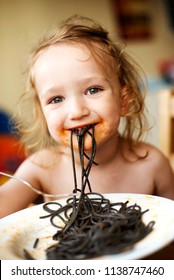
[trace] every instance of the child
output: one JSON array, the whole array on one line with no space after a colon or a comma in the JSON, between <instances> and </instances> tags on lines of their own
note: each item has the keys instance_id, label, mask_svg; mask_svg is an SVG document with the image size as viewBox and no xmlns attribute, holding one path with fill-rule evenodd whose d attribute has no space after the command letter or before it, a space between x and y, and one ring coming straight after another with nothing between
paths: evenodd
<instances>
[{"instance_id":1,"label":"child","mask_svg":"<svg viewBox=\"0 0 174 280\"><path fill-rule=\"evenodd\" d=\"M73 175L70 141L71 129L80 128L90 125L94 125L97 148L95 160L98 164L92 166L89 178L93 191L101 193L137 193L157 195L174 199L174 175L168 161L161 152L154 147L140 141L146 128L145 123L143 86L135 64L119 47L118 43L114 43L109 39L108 34L99 24L89 19L75 16L66 21L39 44L37 48L33 51L29 73L28 86L25 96L32 120L23 121L24 126L21 130L23 135L22 139L26 145L29 156L16 171L15 176L28 182L39 191L51 194L64 194L71 193L73 189ZM0 189L0 216L2 217L26 207L37 198L38 194L20 182L10 178ZM74 139L74 145L78 187L80 188L81 166L79 158L77 141ZM86 155L90 154L91 144L90 137L85 135L84 147ZM120 119L122 121L120 130Z\"/></svg>"}]
</instances>

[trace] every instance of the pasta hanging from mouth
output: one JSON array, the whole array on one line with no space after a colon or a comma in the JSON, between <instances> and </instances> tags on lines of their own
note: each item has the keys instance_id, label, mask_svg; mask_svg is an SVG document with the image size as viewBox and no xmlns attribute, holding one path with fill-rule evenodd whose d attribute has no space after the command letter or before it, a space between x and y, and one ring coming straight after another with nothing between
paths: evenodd
<instances>
[{"instance_id":1,"label":"pasta hanging from mouth","mask_svg":"<svg viewBox=\"0 0 174 280\"><path fill-rule=\"evenodd\" d=\"M137 204L129 205L129 201L123 202L117 202L113 203L101 194L92 192L91 186L89 180L89 175L92 165L95 164L94 159L96 151L96 144L94 136L94 126L88 126L79 130L76 129L71 131L71 143L72 159L74 179L74 195L67 200L65 206L55 201L46 203L42 206L48 214L40 218L50 218L51 224L58 230L52 238L58 242L46 249L46 258L61 260L66 259L77 260L97 257L102 255L111 254L116 254L129 249L137 242L141 240L151 232L153 228L154 222L152 221L145 225L142 219L143 214L149 210L142 211L141 207ZM77 186L75 162L73 148L73 135L76 135L78 141L79 153L81 165L81 187ZM84 138L86 133L91 136L92 148L90 157L87 156L84 151ZM51 205L57 206L57 210L52 210ZM63 222L64 226L59 226ZM87 164L85 165L86 160L87 158Z\"/></svg>"}]
</instances>

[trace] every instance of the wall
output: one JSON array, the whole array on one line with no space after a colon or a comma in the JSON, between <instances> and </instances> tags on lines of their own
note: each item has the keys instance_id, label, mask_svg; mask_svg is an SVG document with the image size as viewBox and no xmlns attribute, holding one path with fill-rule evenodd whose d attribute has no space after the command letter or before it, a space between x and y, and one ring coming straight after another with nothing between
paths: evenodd
<instances>
[{"instance_id":1,"label":"wall","mask_svg":"<svg viewBox=\"0 0 174 280\"><path fill-rule=\"evenodd\" d=\"M28 1L22 0L0 0L0 36L1 40L0 47L0 106L11 112L15 110L15 105L24 89L25 81L22 73L26 55L35 42L42 33L56 22L58 22L73 14L77 13L94 18L102 23L111 33L113 38L117 37L117 27L112 7L109 0L59 0L32 0ZM153 20L153 27L154 37L148 41L128 42L126 49L137 61L144 69L147 75L154 80L158 75L158 71L157 67L160 59L173 56L174 37L174 33L169 27L168 20L164 4L165 1L159 0L153 0L151 4L151 8ZM154 89L149 91L148 104L152 118L156 117L157 94L154 95ZM158 123L154 128L155 129L149 140L158 146L158 137L156 132L158 128Z\"/></svg>"}]
</instances>

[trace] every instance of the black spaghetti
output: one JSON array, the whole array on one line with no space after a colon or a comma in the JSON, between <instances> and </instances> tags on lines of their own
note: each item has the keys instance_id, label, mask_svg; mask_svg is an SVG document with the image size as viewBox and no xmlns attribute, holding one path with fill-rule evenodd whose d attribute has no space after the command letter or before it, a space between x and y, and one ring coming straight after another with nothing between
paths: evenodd
<instances>
[{"instance_id":1,"label":"black spaghetti","mask_svg":"<svg viewBox=\"0 0 174 280\"><path fill-rule=\"evenodd\" d=\"M89 175L92 165L95 164L94 160L96 149L96 144L94 136L94 126L88 126L81 129L75 129L71 131L71 143L72 159L74 179L74 194L71 198L67 199L66 204L62 206L59 202L49 202L44 204L43 208L48 214L40 218L50 218L51 224L57 228L57 232L53 237L53 239L59 241L45 250L47 259L86 259L108 254L115 254L131 248L135 243L143 238L152 231L154 223L152 220L147 226L142 220L142 215L149 210L143 211L139 205L135 204L129 206L129 202L124 202L112 203L102 195L98 193L93 193L89 181ZM79 153L81 165L81 186L80 189L77 185L75 162L73 147L73 135L76 135L78 142ZM84 151L84 147L85 135L89 134L91 136L92 146L91 155L89 158ZM57 209L53 210L51 206L56 205ZM63 222L64 226L60 226L60 221ZM87 159L87 163L85 167L85 159Z\"/></svg>"}]
</instances>

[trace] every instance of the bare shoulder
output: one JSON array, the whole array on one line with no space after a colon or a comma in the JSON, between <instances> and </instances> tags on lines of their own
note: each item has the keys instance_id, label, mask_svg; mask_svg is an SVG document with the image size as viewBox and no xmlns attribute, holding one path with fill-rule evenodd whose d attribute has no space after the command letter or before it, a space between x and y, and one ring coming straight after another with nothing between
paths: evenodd
<instances>
[{"instance_id":1,"label":"bare shoulder","mask_svg":"<svg viewBox=\"0 0 174 280\"><path fill-rule=\"evenodd\" d=\"M18 178L22 179L28 182L32 185L36 187L38 189L42 190L43 186L43 179L49 171L56 163L57 162L59 157L55 155L54 151L50 149L46 150L42 150L35 153L30 156L21 164L17 170L14 175Z\"/></svg>"},{"instance_id":2,"label":"bare shoulder","mask_svg":"<svg viewBox=\"0 0 174 280\"><path fill-rule=\"evenodd\" d=\"M14 174L14 178L9 180L0 187L0 218L9 214L25 208L39 196L37 190L44 191L44 185L49 173L49 169L56 161L60 157L56 157L54 152L51 150L43 150L34 154L29 157L22 163ZM30 184L33 188L28 187L24 182L24 181Z\"/></svg>"},{"instance_id":3,"label":"bare shoulder","mask_svg":"<svg viewBox=\"0 0 174 280\"><path fill-rule=\"evenodd\" d=\"M141 142L143 143L139 143L138 148L141 152L140 152L142 155L145 154L147 158L148 163L150 164L152 168L157 169L161 168L162 166L164 167L165 165L170 166L168 158L164 155L160 149L150 144Z\"/></svg>"},{"instance_id":4,"label":"bare shoulder","mask_svg":"<svg viewBox=\"0 0 174 280\"><path fill-rule=\"evenodd\" d=\"M53 149L43 149L45 150L41 150L30 156L28 159L29 162L36 166L39 166L43 168L47 168L51 167L57 163L60 157L60 154L58 148L57 150Z\"/></svg>"},{"instance_id":5,"label":"bare shoulder","mask_svg":"<svg viewBox=\"0 0 174 280\"><path fill-rule=\"evenodd\" d=\"M174 173L171 165L168 158L156 147L152 145L145 143L140 143L138 149L142 152L143 152L147 151L147 155L145 158L145 166L147 166L147 168L151 170L151 173L153 177L155 189L155 194L173 199L174 199Z\"/></svg>"},{"instance_id":6,"label":"bare shoulder","mask_svg":"<svg viewBox=\"0 0 174 280\"><path fill-rule=\"evenodd\" d=\"M152 165L152 167L156 167L161 165L168 161L167 159L161 151L156 147L148 143L144 142L134 142L130 150L129 144L126 139L122 141L123 145L123 148L125 152L125 156L132 161L137 160L137 158L144 159L144 163L149 164L149 166Z\"/></svg>"},{"instance_id":7,"label":"bare shoulder","mask_svg":"<svg viewBox=\"0 0 174 280\"><path fill-rule=\"evenodd\" d=\"M172 169L168 159L160 150L160 149L148 143L142 142L138 142L140 143L135 144L134 148L132 149L136 152L134 153L140 157L140 159L144 160L144 164L148 167L155 172L158 172L164 170L169 170L171 173Z\"/></svg>"}]
</instances>

